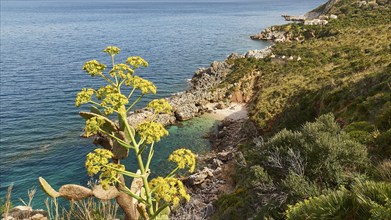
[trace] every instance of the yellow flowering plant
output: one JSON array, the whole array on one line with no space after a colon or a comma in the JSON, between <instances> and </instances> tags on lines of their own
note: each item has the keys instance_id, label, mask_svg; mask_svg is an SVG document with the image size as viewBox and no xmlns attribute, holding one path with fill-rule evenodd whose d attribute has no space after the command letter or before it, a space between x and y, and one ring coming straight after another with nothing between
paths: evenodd
<instances>
[{"instance_id":1,"label":"yellow flowering plant","mask_svg":"<svg viewBox=\"0 0 391 220\"><path fill-rule=\"evenodd\" d=\"M111 56L112 65L110 70L105 73L107 66L95 60L88 61L83 65L83 70L93 77L100 77L109 84L98 89L85 88L76 95L76 107L86 104L91 104L91 111L79 113L86 119L85 137L97 136L94 142L102 146L87 155L85 165L89 175L99 175L100 185L105 189L116 187L120 192L130 196L134 200L116 199L126 215L125 219L136 219L141 216L145 219L152 219L161 218L163 213L167 219L167 209L171 206L176 206L183 200L189 201L190 197L181 181L173 176L178 169L187 169L193 173L195 166L195 156L190 150L180 149L175 151L169 156L168 160L177 164L176 168L165 177L159 177L149 180L150 166L154 153L154 143L160 141L162 137L167 136L168 132L161 123L156 121L158 114L172 114L172 108L165 99L157 99L150 102L146 107L154 113L154 115L134 128L127 120L127 114L132 108L145 94L155 94L157 90L156 86L150 81L135 75L135 69L148 66L148 62L138 56L127 58L126 63L115 64L115 55L119 54L120 48L113 46L109 46L103 51ZM129 153L133 153L139 166L126 169L121 160L127 157ZM133 178L133 182L139 182L141 186L140 190L134 190L133 184L129 188L125 182L125 178ZM113 122L108 117L116 113L118 122ZM137 98L133 97L136 89L142 92ZM122 93L122 91L129 91L129 95ZM128 201L138 201L132 204ZM128 86L128 90L122 88Z\"/></svg>"}]
</instances>

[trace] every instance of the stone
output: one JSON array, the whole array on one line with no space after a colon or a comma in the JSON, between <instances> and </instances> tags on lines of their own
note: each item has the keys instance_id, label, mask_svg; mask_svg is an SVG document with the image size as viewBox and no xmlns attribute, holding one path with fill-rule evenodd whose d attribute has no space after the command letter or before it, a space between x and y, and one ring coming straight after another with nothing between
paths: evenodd
<instances>
[{"instance_id":1,"label":"stone","mask_svg":"<svg viewBox=\"0 0 391 220\"><path fill-rule=\"evenodd\" d=\"M4 219L14 220L19 219L39 220L47 220L48 213L45 211L41 209L39 210L33 210L32 207L28 206L17 206L15 207L9 211L8 216L3 218Z\"/></svg>"},{"instance_id":2,"label":"stone","mask_svg":"<svg viewBox=\"0 0 391 220\"><path fill-rule=\"evenodd\" d=\"M225 104L226 103L220 102L216 105L216 109L223 109L229 107Z\"/></svg>"},{"instance_id":3,"label":"stone","mask_svg":"<svg viewBox=\"0 0 391 220\"><path fill-rule=\"evenodd\" d=\"M207 217L211 216L214 212L214 208L212 203L210 203L206 206L205 211L205 216Z\"/></svg>"},{"instance_id":4,"label":"stone","mask_svg":"<svg viewBox=\"0 0 391 220\"><path fill-rule=\"evenodd\" d=\"M34 215L31 217L31 220L45 220L48 218L43 215L39 213Z\"/></svg>"},{"instance_id":5,"label":"stone","mask_svg":"<svg viewBox=\"0 0 391 220\"><path fill-rule=\"evenodd\" d=\"M95 197L102 200L108 200L116 198L119 194L120 193L115 186L111 186L106 190L100 185L95 185L93 188L92 192L94 196Z\"/></svg>"},{"instance_id":6,"label":"stone","mask_svg":"<svg viewBox=\"0 0 391 220\"><path fill-rule=\"evenodd\" d=\"M71 184L65 184L67 185L63 185L59 190L60 195L63 197L69 199L67 200L72 200L76 201L87 198L94 195L91 189L79 185Z\"/></svg>"},{"instance_id":7,"label":"stone","mask_svg":"<svg viewBox=\"0 0 391 220\"><path fill-rule=\"evenodd\" d=\"M223 163L222 161L216 158L214 158L212 163L213 163L214 168L216 169L220 167Z\"/></svg>"},{"instance_id":8,"label":"stone","mask_svg":"<svg viewBox=\"0 0 391 220\"><path fill-rule=\"evenodd\" d=\"M339 17L337 15L331 14L330 17L330 19L337 19Z\"/></svg>"},{"instance_id":9,"label":"stone","mask_svg":"<svg viewBox=\"0 0 391 220\"><path fill-rule=\"evenodd\" d=\"M190 185L198 185L202 183L209 177L213 177L213 173L212 170L206 167L204 167L203 170L197 173L193 174L189 176L188 181Z\"/></svg>"},{"instance_id":10,"label":"stone","mask_svg":"<svg viewBox=\"0 0 391 220\"><path fill-rule=\"evenodd\" d=\"M232 152L228 151L221 151L223 152L219 152L217 155L217 158L223 162L225 162L232 159L234 155L233 154Z\"/></svg>"}]
</instances>

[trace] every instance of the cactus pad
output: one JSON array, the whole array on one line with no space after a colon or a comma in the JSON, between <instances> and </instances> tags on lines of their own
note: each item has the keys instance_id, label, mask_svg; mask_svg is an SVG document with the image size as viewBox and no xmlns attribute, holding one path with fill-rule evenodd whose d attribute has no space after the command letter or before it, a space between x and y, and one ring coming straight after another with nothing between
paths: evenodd
<instances>
[{"instance_id":1,"label":"cactus pad","mask_svg":"<svg viewBox=\"0 0 391 220\"><path fill-rule=\"evenodd\" d=\"M60 196L60 193L54 190L50 185L44 178L40 177L39 178L39 182L41 187L45 193L49 196L53 198L56 198Z\"/></svg>"}]
</instances>

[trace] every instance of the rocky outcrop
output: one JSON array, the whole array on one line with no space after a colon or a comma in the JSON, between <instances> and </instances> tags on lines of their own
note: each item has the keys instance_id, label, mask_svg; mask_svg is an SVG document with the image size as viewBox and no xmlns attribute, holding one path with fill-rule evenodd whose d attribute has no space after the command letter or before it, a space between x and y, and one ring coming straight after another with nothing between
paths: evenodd
<instances>
[{"instance_id":1,"label":"rocky outcrop","mask_svg":"<svg viewBox=\"0 0 391 220\"><path fill-rule=\"evenodd\" d=\"M310 20L315 19L320 17L318 16L324 15L330 12L330 11L333 7L339 0L329 0L329 1L315 9L309 12L304 15L305 19L306 20Z\"/></svg>"},{"instance_id":2,"label":"rocky outcrop","mask_svg":"<svg viewBox=\"0 0 391 220\"><path fill-rule=\"evenodd\" d=\"M287 21L297 21L301 22L305 20L307 18L303 15L298 16L286 15L282 15L283 18Z\"/></svg>"},{"instance_id":3,"label":"rocky outcrop","mask_svg":"<svg viewBox=\"0 0 391 220\"><path fill-rule=\"evenodd\" d=\"M267 28L258 33L254 35L251 35L250 38L254 40L266 40L276 42L276 43L281 42L289 41L290 40L288 36L286 31L279 30L279 29L273 26L269 28Z\"/></svg>"},{"instance_id":4,"label":"rocky outcrop","mask_svg":"<svg viewBox=\"0 0 391 220\"><path fill-rule=\"evenodd\" d=\"M328 14L332 8L339 0L329 0L328 2L309 12L304 15L296 16L286 15L282 15L285 19L287 21L301 22L305 25L319 25L323 26L328 24L328 19L337 19L337 15L332 15L328 16L325 14ZM300 42L311 37L308 38L309 34L304 32L300 35L295 34L290 32L289 30L285 30L276 26L271 27L267 28L256 34L250 36L251 39L256 40L264 40L271 41L276 43L296 41Z\"/></svg>"},{"instance_id":5,"label":"rocky outcrop","mask_svg":"<svg viewBox=\"0 0 391 220\"><path fill-rule=\"evenodd\" d=\"M272 47L270 46L262 50L250 50L243 56L246 58L252 58L261 59L266 57L272 54Z\"/></svg>"},{"instance_id":6,"label":"rocky outcrop","mask_svg":"<svg viewBox=\"0 0 391 220\"><path fill-rule=\"evenodd\" d=\"M165 125L173 124L177 121L185 121L200 115L211 110L207 107L209 103L217 103L225 99L230 100L232 95L227 93L228 87L219 87L219 86L231 72L231 61L235 59L252 57L258 59L271 55L271 47L268 47L262 50L251 50L242 55L235 53L228 56L226 60L221 62L217 61L212 62L208 68L201 68L197 70L192 78L189 82L189 87L186 91L175 94L167 99L173 109L172 114L160 114L157 120ZM135 127L140 123L144 121L153 115L153 113L147 109L141 109L133 112L128 115L129 124ZM248 101L249 100L243 97L242 102Z\"/></svg>"},{"instance_id":7,"label":"rocky outcrop","mask_svg":"<svg viewBox=\"0 0 391 220\"><path fill-rule=\"evenodd\" d=\"M2 220L48 220L48 213L45 211L41 209L37 210L33 210L32 207L28 206L16 206L9 211L7 216L3 216Z\"/></svg>"}]
</instances>

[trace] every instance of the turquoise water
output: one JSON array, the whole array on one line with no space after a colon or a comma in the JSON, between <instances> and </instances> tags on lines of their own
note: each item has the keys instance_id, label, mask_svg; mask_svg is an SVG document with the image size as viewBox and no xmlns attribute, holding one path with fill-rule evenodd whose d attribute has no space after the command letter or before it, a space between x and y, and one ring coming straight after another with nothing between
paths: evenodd
<instances>
[{"instance_id":1,"label":"turquoise water","mask_svg":"<svg viewBox=\"0 0 391 220\"><path fill-rule=\"evenodd\" d=\"M159 97L165 97L186 88L186 79L190 79L197 68L207 66L212 60L222 60L232 52L242 53L250 49L262 49L270 44L263 42L251 41L248 36L270 25L282 23L281 14L301 14L320 4L323 1L287 0L249 2L237 0L229 2L142 2L120 1L1 1L1 48L0 65L1 69L0 100L0 197L4 197L8 185L14 184L13 201L18 204L18 197L26 199L27 189L38 186L36 177L43 176L56 188L65 183L76 183L85 185L89 179L83 165L85 156L92 148L91 141L79 137L84 123L74 105L75 94L83 87L99 87L101 82L88 76L80 70L84 62L91 59L96 59L109 64L109 58L100 51L108 45L115 45L123 49L118 59L122 60L131 55L140 55L150 62L150 67L138 73L157 84L159 95L146 97L146 101ZM195 119L178 126L170 127L170 136L159 143L156 162L153 166L157 172L163 172L160 165L171 151L181 146L188 146L198 153L207 150L209 146L208 141L201 138L212 126L216 122L208 119ZM34 201L34 206L43 207L44 194L39 190ZM130 170L134 161L128 161Z\"/></svg>"}]
</instances>

